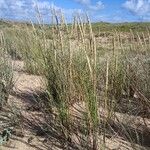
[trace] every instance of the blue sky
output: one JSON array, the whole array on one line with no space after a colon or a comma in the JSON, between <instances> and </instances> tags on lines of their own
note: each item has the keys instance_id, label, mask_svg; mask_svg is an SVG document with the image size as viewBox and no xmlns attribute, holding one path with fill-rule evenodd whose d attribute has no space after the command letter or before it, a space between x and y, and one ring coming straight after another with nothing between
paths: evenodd
<instances>
[{"instance_id":1,"label":"blue sky","mask_svg":"<svg viewBox=\"0 0 150 150\"><path fill-rule=\"evenodd\" d=\"M35 21L37 16L36 7L37 5L39 9L41 14L44 19L45 22L49 22L50 14L50 10L53 6L56 10L58 14L61 10L64 13L68 21L71 21L72 16L77 12L82 14L83 13L88 13L90 17L91 21L96 22L100 21L113 22L124 22L145 21L150 21L150 0L0 0L0 18L16 20L21 20L28 21L30 20Z\"/></svg>"}]
</instances>

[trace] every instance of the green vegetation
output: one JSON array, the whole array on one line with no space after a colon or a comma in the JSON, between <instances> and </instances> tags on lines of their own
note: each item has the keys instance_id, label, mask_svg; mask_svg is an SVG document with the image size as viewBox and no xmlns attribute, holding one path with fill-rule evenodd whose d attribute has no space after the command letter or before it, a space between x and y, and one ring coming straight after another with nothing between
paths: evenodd
<instances>
[{"instance_id":1,"label":"green vegetation","mask_svg":"<svg viewBox=\"0 0 150 150\"><path fill-rule=\"evenodd\" d=\"M143 22L137 23L139 22L127 23L112 23L114 24L102 22L100 23L92 23L93 29L96 33L98 31L103 32L101 31L105 32L112 31L116 30L120 32L130 32L130 30L137 32L145 32L147 27L148 29L150 25L150 23L149 22L145 22L141 23Z\"/></svg>"},{"instance_id":2,"label":"green vegetation","mask_svg":"<svg viewBox=\"0 0 150 150\"><path fill-rule=\"evenodd\" d=\"M0 109L4 108L3 107L7 102L10 91L12 88L12 71L11 64L9 60L9 56L8 56L6 47L5 42L2 31L0 34L1 35L1 39L0 44L1 44L0 51Z\"/></svg>"},{"instance_id":3,"label":"green vegetation","mask_svg":"<svg viewBox=\"0 0 150 150\"><path fill-rule=\"evenodd\" d=\"M47 98L39 100L41 105L41 111L50 117L53 116L47 122L47 135L52 123L59 126L57 130L61 130L66 140L66 144L70 140L73 134L80 135L80 146L83 148L97 150L106 148L106 140L108 136L113 137L113 134L116 134L118 138L122 138L130 142L132 147L135 148L137 144L142 145L141 134L144 138L144 133L140 132L137 128L131 129L129 123L127 126L125 122L118 121L117 114L118 113L135 116L139 116L143 118L149 118L150 98L150 34L149 23L127 23L121 24L99 23L91 24L87 16L86 23L81 22L81 18L76 18L73 24L68 26L62 18L64 18L61 16L54 15L53 24L49 27L46 25L39 25L39 27L32 25L23 25L23 29L17 25L12 28L7 27L3 30L6 41L0 43L2 46L2 50L10 54L14 58L18 58L23 60L25 64L25 68L28 73L42 75L46 83L46 92ZM6 62L10 59L6 58L5 61L5 65L2 64L1 74L2 77L1 82L7 84L5 88L9 91L10 84L12 79L10 70ZM78 112L79 117L74 115L73 108L78 102L83 112ZM5 99L2 95L1 105ZM2 87L0 93L3 95ZM61 18L60 24L58 22L60 17Z\"/></svg>"}]
</instances>

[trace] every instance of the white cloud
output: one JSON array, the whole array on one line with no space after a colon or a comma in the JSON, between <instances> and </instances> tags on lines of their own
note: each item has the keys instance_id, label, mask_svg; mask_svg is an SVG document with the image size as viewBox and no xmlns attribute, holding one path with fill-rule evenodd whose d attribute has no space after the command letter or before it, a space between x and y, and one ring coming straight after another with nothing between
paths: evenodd
<instances>
[{"instance_id":1,"label":"white cloud","mask_svg":"<svg viewBox=\"0 0 150 150\"><path fill-rule=\"evenodd\" d=\"M92 2L89 0L75 0L75 1L80 3L84 5L88 5Z\"/></svg>"},{"instance_id":2,"label":"white cloud","mask_svg":"<svg viewBox=\"0 0 150 150\"><path fill-rule=\"evenodd\" d=\"M100 10L104 8L104 3L103 5L102 1L97 1L96 4L92 4L92 1L90 0L74 0L77 2L85 6L86 8L86 9L94 11L96 11Z\"/></svg>"},{"instance_id":3,"label":"white cloud","mask_svg":"<svg viewBox=\"0 0 150 150\"><path fill-rule=\"evenodd\" d=\"M23 18L29 15L33 11L32 6L32 1L28 0L0 0L0 17L3 18L8 18L12 19L10 18L16 19Z\"/></svg>"},{"instance_id":4,"label":"white cloud","mask_svg":"<svg viewBox=\"0 0 150 150\"><path fill-rule=\"evenodd\" d=\"M123 5L124 9L125 8L135 15L140 17L141 19L146 20L150 20L150 0L127 0Z\"/></svg>"},{"instance_id":5,"label":"white cloud","mask_svg":"<svg viewBox=\"0 0 150 150\"><path fill-rule=\"evenodd\" d=\"M103 8L104 8L104 4L100 1L99 1L94 5L90 5L87 7L91 10L97 11Z\"/></svg>"},{"instance_id":6,"label":"white cloud","mask_svg":"<svg viewBox=\"0 0 150 150\"><path fill-rule=\"evenodd\" d=\"M57 6L50 2L46 0L41 1L37 0L36 1L34 0L0 0L0 18L12 19L21 20L36 20L37 12L37 7L44 21L48 22L50 18L51 10L52 6L57 12L60 12L60 10L69 18L71 18L71 14L77 11L82 11L78 9L65 9Z\"/></svg>"}]
</instances>

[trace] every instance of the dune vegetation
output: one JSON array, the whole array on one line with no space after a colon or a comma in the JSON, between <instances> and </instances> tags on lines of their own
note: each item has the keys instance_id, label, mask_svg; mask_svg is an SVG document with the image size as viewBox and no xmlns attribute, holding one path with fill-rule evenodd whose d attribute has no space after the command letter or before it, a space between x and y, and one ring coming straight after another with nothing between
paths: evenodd
<instances>
[{"instance_id":1,"label":"dune vegetation","mask_svg":"<svg viewBox=\"0 0 150 150\"><path fill-rule=\"evenodd\" d=\"M85 14L84 18L77 16L74 17L72 23L67 24L63 15L58 15L53 12L50 25L44 25L39 19L39 24L29 23L17 23L0 21L0 113L5 116L0 118L1 123L0 128L5 135L1 135L0 142L5 148L5 143L10 137L16 136L16 128L25 136L24 130L28 130L30 126L35 125L32 119L32 125L24 125L24 111L31 111L31 110L10 104L14 102L10 99L11 95L20 95L14 92L14 87L16 80L14 80L16 73L13 68L13 64L15 61L24 63L23 72L29 75L41 76L44 89L40 90L34 90L32 94L32 99L31 106L33 110L42 114L39 123L35 122L37 129L38 135L34 134L34 130L32 132L34 136L42 136L47 140L42 144L48 146L44 149L59 149L97 150L110 149L135 149L139 150L143 149L148 150L150 147L150 28L149 23L127 23L121 24L99 23L90 23L90 19ZM54 143L50 142L54 138Z\"/></svg>"}]
</instances>

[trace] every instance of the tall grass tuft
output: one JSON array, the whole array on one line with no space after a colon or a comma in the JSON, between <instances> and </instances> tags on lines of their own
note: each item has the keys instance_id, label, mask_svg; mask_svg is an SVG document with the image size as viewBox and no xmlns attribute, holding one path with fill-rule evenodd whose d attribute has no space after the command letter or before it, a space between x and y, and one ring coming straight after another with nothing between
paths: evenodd
<instances>
[{"instance_id":1,"label":"tall grass tuft","mask_svg":"<svg viewBox=\"0 0 150 150\"><path fill-rule=\"evenodd\" d=\"M4 37L3 32L0 32L0 108L2 109L3 107L7 102L10 91L12 88L12 68L10 60L10 57L8 55L5 43L5 41Z\"/></svg>"}]
</instances>

